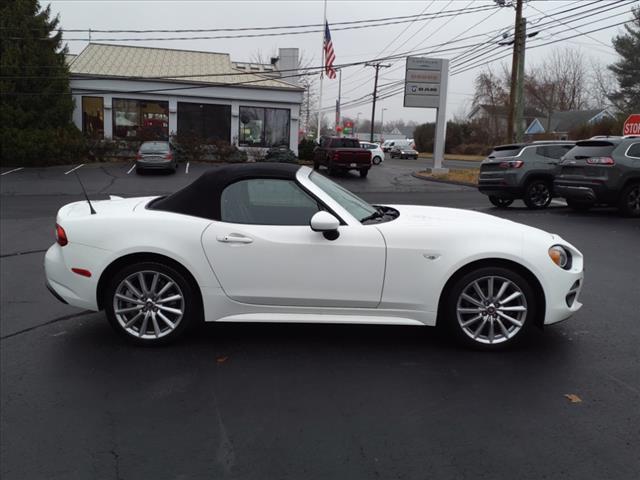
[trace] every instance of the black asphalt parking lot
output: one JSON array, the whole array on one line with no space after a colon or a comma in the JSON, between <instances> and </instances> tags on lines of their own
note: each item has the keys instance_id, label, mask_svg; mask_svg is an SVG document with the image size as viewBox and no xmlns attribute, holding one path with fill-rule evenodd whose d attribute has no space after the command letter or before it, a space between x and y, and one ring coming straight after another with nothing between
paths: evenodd
<instances>
[{"instance_id":1,"label":"black asphalt parking lot","mask_svg":"<svg viewBox=\"0 0 640 480\"><path fill-rule=\"evenodd\" d=\"M429 182L410 176L427 165L422 160L391 160L373 169L366 180L350 174L336 179L371 202L435 205L474 209L558 233L585 253L586 271L582 310L570 320L536 333L518 350L487 354L461 349L430 328L371 326L212 324L169 347L152 349L129 346L113 333L102 313L88 313L59 303L43 288L43 253L53 242L53 224L58 207L82 197L74 172L80 175L93 199L169 193L195 179L208 166L181 164L177 175L150 174L138 177L128 164L70 166L0 171L1 299L0 339L1 383L0 476L4 479L372 479L638 479L640 461L640 221L621 218L611 209L574 214L558 201L545 211L528 212L520 201L508 210L496 210L475 189ZM580 403L571 403L566 394L578 395Z\"/></svg>"}]
</instances>

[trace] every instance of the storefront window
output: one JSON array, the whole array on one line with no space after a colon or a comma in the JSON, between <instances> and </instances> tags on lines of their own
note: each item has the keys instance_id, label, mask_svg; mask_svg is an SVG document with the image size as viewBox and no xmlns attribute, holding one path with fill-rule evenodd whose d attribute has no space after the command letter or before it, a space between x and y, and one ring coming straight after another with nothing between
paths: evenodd
<instances>
[{"instance_id":1,"label":"storefront window","mask_svg":"<svg viewBox=\"0 0 640 480\"><path fill-rule=\"evenodd\" d=\"M223 140L229 143L231 135L231 107L227 105L205 104L178 102L178 133L195 135L206 140Z\"/></svg>"},{"instance_id":2,"label":"storefront window","mask_svg":"<svg viewBox=\"0 0 640 480\"><path fill-rule=\"evenodd\" d=\"M168 102L142 100L124 99L113 99L113 133L115 138L137 138L167 140L169 135L168 123L169 119Z\"/></svg>"},{"instance_id":3,"label":"storefront window","mask_svg":"<svg viewBox=\"0 0 640 480\"><path fill-rule=\"evenodd\" d=\"M240 119L239 144L242 146L250 146L269 147L283 145L289 146L290 140L290 111L286 109L276 109L256 107L240 107L239 115Z\"/></svg>"},{"instance_id":4,"label":"storefront window","mask_svg":"<svg viewBox=\"0 0 640 480\"><path fill-rule=\"evenodd\" d=\"M86 96L82 98L82 130L85 135L93 137L104 137L104 114L103 97L86 97Z\"/></svg>"}]
</instances>

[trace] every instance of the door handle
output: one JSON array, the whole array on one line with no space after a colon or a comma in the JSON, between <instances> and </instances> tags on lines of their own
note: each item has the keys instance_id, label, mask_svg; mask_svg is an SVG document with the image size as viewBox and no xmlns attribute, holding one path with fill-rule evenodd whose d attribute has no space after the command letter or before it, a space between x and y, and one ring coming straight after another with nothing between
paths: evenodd
<instances>
[{"instance_id":1,"label":"door handle","mask_svg":"<svg viewBox=\"0 0 640 480\"><path fill-rule=\"evenodd\" d=\"M240 234L232 233L224 235L217 236L217 241L224 243L232 243L249 244L253 242L252 238Z\"/></svg>"}]
</instances>

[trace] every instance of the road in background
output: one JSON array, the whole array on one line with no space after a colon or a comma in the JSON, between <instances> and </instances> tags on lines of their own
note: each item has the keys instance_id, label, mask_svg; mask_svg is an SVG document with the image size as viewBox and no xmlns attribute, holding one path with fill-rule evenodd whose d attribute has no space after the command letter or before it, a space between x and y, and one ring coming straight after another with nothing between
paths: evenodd
<instances>
[{"instance_id":1,"label":"road in background","mask_svg":"<svg viewBox=\"0 0 640 480\"><path fill-rule=\"evenodd\" d=\"M558 233L581 249L586 256L585 307L571 320L538 332L520 350L491 354L459 349L430 328L332 325L207 325L172 347L149 349L126 345L112 332L102 313L86 313L58 302L43 288L42 253L53 241L54 214L61 205L82 198L74 174L64 175L74 165L44 169L27 169L2 176L0 183L1 280L0 359L1 400L0 475L3 479L52 478L257 479L486 478L497 479L584 478L632 479L640 469L637 444L640 421L635 408L640 398L640 326L637 315L640 292L639 221L619 218L611 209L578 214L560 206L534 212L519 207L497 210L474 189L424 181L410 176L421 161L391 160L373 169L366 180L350 174L335 180L375 203L406 203L472 208ZM182 165L176 175L126 173L130 164L85 165L78 171L92 197L168 194L193 180L208 167L201 164ZM583 402L570 403L565 394L576 394Z\"/></svg>"}]
</instances>

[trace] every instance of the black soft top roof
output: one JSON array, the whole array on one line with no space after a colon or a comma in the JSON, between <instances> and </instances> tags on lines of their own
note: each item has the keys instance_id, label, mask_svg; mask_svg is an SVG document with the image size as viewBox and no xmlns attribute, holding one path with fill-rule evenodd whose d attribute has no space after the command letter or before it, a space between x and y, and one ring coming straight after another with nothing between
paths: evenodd
<instances>
[{"instance_id":1,"label":"black soft top roof","mask_svg":"<svg viewBox=\"0 0 640 480\"><path fill-rule=\"evenodd\" d=\"M296 172L300 169L300 165L279 163L254 163L229 165L208 170L192 183L171 195L157 199L148 205L149 209L166 211L217 220L221 220L220 207L220 198L223 191L227 186L238 181L254 178L282 179L295 181Z\"/></svg>"}]
</instances>

